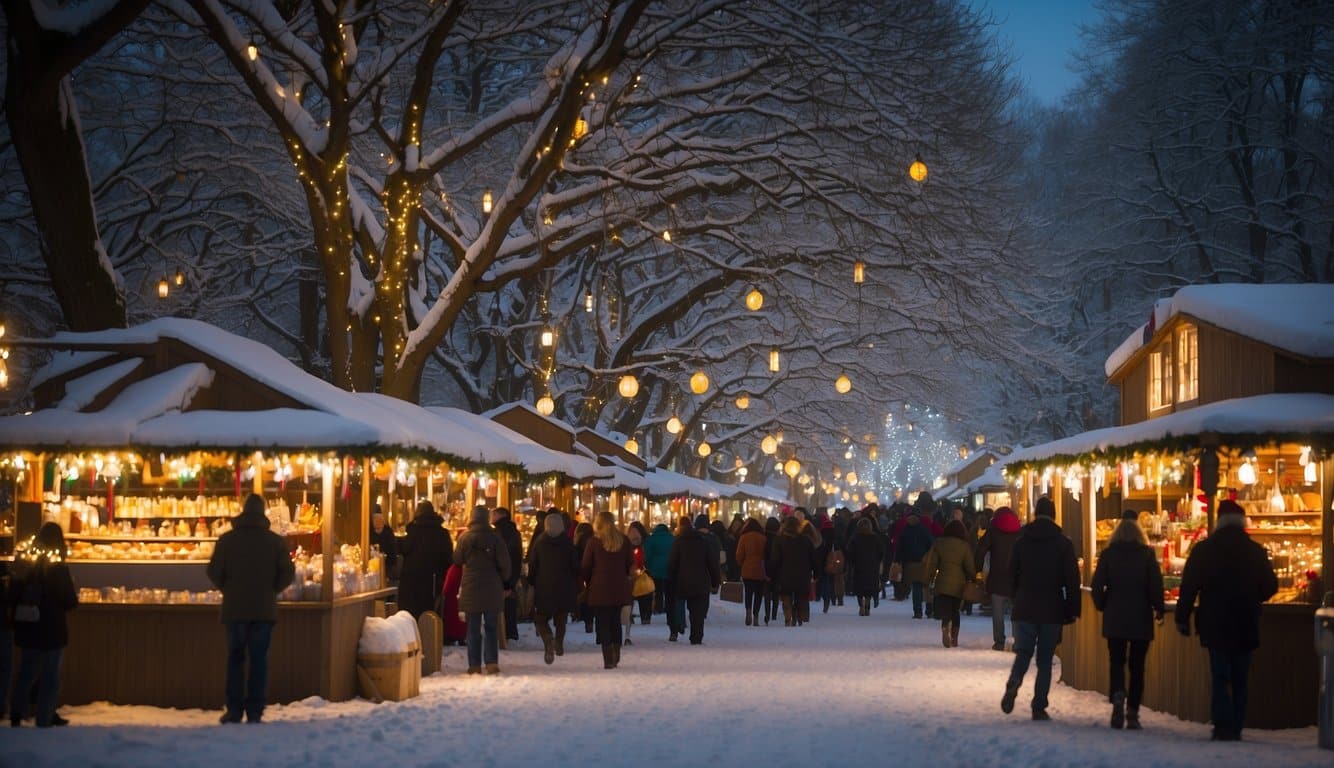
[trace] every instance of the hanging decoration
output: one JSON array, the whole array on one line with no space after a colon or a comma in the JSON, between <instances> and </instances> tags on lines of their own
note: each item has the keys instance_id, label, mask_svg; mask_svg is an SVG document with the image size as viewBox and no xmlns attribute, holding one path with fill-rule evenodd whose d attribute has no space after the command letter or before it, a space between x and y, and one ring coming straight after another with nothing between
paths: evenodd
<instances>
[{"instance_id":1,"label":"hanging decoration","mask_svg":"<svg viewBox=\"0 0 1334 768\"><path fill-rule=\"evenodd\" d=\"M627 374L621 377L618 387L618 391L622 397L628 399L633 398L639 393L639 384L636 377L632 374Z\"/></svg>"},{"instance_id":2,"label":"hanging decoration","mask_svg":"<svg viewBox=\"0 0 1334 768\"><path fill-rule=\"evenodd\" d=\"M776 453L778 448L778 441L771 435L766 435L761 442L761 449L764 454L768 455L772 455Z\"/></svg>"},{"instance_id":3,"label":"hanging decoration","mask_svg":"<svg viewBox=\"0 0 1334 768\"><path fill-rule=\"evenodd\" d=\"M769 358L769 370L774 373L781 371L780 360L780 351L776 346L770 349Z\"/></svg>"},{"instance_id":4,"label":"hanging decoration","mask_svg":"<svg viewBox=\"0 0 1334 768\"><path fill-rule=\"evenodd\" d=\"M796 458L789 459L784 465L783 469L786 475L790 478L794 478L801 473L801 464Z\"/></svg>"},{"instance_id":5,"label":"hanging decoration","mask_svg":"<svg viewBox=\"0 0 1334 768\"><path fill-rule=\"evenodd\" d=\"M491 189L487 189L483 191L482 200L482 209L484 214L489 214L492 212L493 204L493 195Z\"/></svg>"},{"instance_id":6,"label":"hanging decoration","mask_svg":"<svg viewBox=\"0 0 1334 768\"><path fill-rule=\"evenodd\" d=\"M699 457L708 457L712 451L710 444L706 441L702 441L699 445L697 450Z\"/></svg>"},{"instance_id":7,"label":"hanging decoration","mask_svg":"<svg viewBox=\"0 0 1334 768\"><path fill-rule=\"evenodd\" d=\"M758 311L763 307L764 297L758 288L753 287L745 296L745 303L747 308L751 311Z\"/></svg>"},{"instance_id":8,"label":"hanging decoration","mask_svg":"<svg viewBox=\"0 0 1334 768\"><path fill-rule=\"evenodd\" d=\"M629 437L626 441L624 446L627 451L638 456L639 450L639 446L637 440L633 437Z\"/></svg>"},{"instance_id":9,"label":"hanging decoration","mask_svg":"<svg viewBox=\"0 0 1334 768\"><path fill-rule=\"evenodd\" d=\"M666 422L666 428L669 433L674 435L679 433L683 430L683 425L679 418L674 415Z\"/></svg>"},{"instance_id":10,"label":"hanging decoration","mask_svg":"<svg viewBox=\"0 0 1334 768\"><path fill-rule=\"evenodd\" d=\"M846 374L841 374L835 382L835 388L838 393L842 394L846 394L852 390L852 384L849 378Z\"/></svg>"},{"instance_id":11,"label":"hanging decoration","mask_svg":"<svg viewBox=\"0 0 1334 768\"><path fill-rule=\"evenodd\" d=\"M550 416L554 411L554 400L548 395L544 395L536 401L535 407L539 414L546 416Z\"/></svg>"},{"instance_id":12,"label":"hanging decoration","mask_svg":"<svg viewBox=\"0 0 1334 768\"><path fill-rule=\"evenodd\" d=\"M857 260L854 264L853 277L854 283L859 285L864 283L865 275L865 265L863 261Z\"/></svg>"},{"instance_id":13,"label":"hanging decoration","mask_svg":"<svg viewBox=\"0 0 1334 768\"><path fill-rule=\"evenodd\" d=\"M740 410L747 410L750 405L750 399L747 393L741 393L735 400L736 407Z\"/></svg>"},{"instance_id":14,"label":"hanging decoration","mask_svg":"<svg viewBox=\"0 0 1334 768\"><path fill-rule=\"evenodd\" d=\"M708 376L700 369L691 378L689 383L691 391L697 395L701 395L708 391L710 383Z\"/></svg>"},{"instance_id":15,"label":"hanging decoration","mask_svg":"<svg viewBox=\"0 0 1334 768\"><path fill-rule=\"evenodd\" d=\"M170 288L167 278L165 276L160 279L157 288L157 294L160 299L165 299L169 296Z\"/></svg>"},{"instance_id":16,"label":"hanging decoration","mask_svg":"<svg viewBox=\"0 0 1334 768\"><path fill-rule=\"evenodd\" d=\"M921 183L925 181L928 175L928 170L919 153L909 168L909 175L916 182Z\"/></svg>"}]
</instances>

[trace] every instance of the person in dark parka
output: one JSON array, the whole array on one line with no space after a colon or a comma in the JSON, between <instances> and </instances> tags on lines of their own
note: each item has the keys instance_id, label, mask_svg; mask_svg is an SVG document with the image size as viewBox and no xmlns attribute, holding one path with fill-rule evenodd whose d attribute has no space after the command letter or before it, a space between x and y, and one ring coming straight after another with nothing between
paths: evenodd
<instances>
[{"instance_id":1,"label":"person in dark parka","mask_svg":"<svg viewBox=\"0 0 1334 768\"><path fill-rule=\"evenodd\" d=\"M397 539L392 528L388 526L385 518L378 504L373 504L372 509L370 531L370 537L371 543L378 546L384 558L384 567L385 585L388 586L390 579L397 580L399 571L399 560Z\"/></svg>"},{"instance_id":2,"label":"person in dark parka","mask_svg":"<svg viewBox=\"0 0 1334 768\"><path fill-rule=\"evenodd\" d=\"M906 517L906 521L895 548L895 560L901 564L904 583L911 584L911 591L914 619L923 619L923 605L925 598L925 559L935 540L916 511L910 511Z\"/></svg>"},{"instance_id":3,"label":"person in dark parka","mask_svg":"<svg viewBox=\"0 0 1334 768\"><path fill-rule=\"evenodd\" d=\"M711 592L719 587L721 580L720 564L704 537L704 532L683 525L670 553L668 571L678 600L684 601L689 619L691 645L698 645L702 643L707 604Z\"/></svg>"},{"instance_id":4,"label":"person in dark parka","mask_svg":"<svg viewBox=\"0 0 1334 768\"><path fill-rule=\"evenodd\" d=\"M769 516L764 525L765 541L765 565L764 620L765 626L778 617L779 607L781 603L777 586L776 573L770 569L770 565L773 561L774 547L781 525L779 518Z\"/></svg>"},{"instance_id":5,"label":"person in dark parka","mask_svg":"<svg viewBox=\"0 0 1334 768\"><path fill-rule=\"evenodd\" d=\"M444 527L444 519L435 511L431 501L422 500L418 503L413 521L406 526L407 535L398 552L402 558L398 591L398 606L418 619L425 611L434 609L436 596L441 593L443 581L452 559L453 545L450 534Z\"/></svg>"},{"instance_id":6,"label":"person in dark parka","mask_svg":"<svg viewBox=\"0 0 1334 768\"><path fill-rule=\"evenodd\" d=\"M518 631L517 598L513 592L519 584L522 575L523 549L521 537L508 509L504 507L497 507L492 513L492 524L497 534L505 544L512 565L510 577L505 583L504 613L506 637L511 640L518 640Z\"/></svg>"},{"instance_id":7,"label":"person in dark parka","mask_svg":"<svg viewBox=\"0 0 1334 768\"><path fill-rule=\"evenodd\" d=\"M1140 729L1138 711L1144 688L1144 668L1149 644L1154 635L1154 621L1161 621L1165 611L1162 575L1154 552L1136 521L1136 512L1127 510L1098 560L1091 584L1091 595L1095 608L1103 614L1102 632L1108 643L1110 663L1110 699L1112 703L1111 728ZM1128 696L1126 684L1126 666L1128 660L1130 670Z\"/></svg>"},{"instance_id":8,"label":"person in dark parka","mask_svg":"<svg viewBox=\"0 0 1334 768\"><path fill-rule=\"evenodd\" d=\"M564 642L568 616L575 608L577 604L579 562L572 542L564 534L564 517L558 513L549 513L545 518L543 532L530 547L528 555L528 578L534 589L534 620L538 634L544 645L544 662L552 664L555 656L564 654ZM555 635L548 623L552 618L555 622Z\"/></svg>"},{"instance_id":9,"label":"person in dark parka","mask_svg":"<svg viewBox=\"0 0 1334 768\"><path fill-rule=\"evenodd\" d=\"M1021 525L1015 513L1008 507L1000 507L993 516L990 526L979 542L976 561L980 566L990 556L985 585L990 598L993 634L993 650L1004 651L1006 643L1005 616L1007 609L1011 609L1013 589L1010 579L1010 566L1014 544L1018 539Z\"/></svg>"},{"instance_id":10,"label":"person in dark parka","mask_svg":"<svg viewBox=\"0 0 1334 768\"><path fill-rule=\"evenodd\" d=\"M809 536L803 533L803 526L809 527L809 523L802 522L795 515L784 520L775 539L770 571L774 576L782 603L785 626L798 626L805 622L809 614L809 596L813 571L815 567L815 545Z\"/></svg>"},{"instance_id":11,"label":"person in dark parka","mask_svg":"<svg viewBox=\"0 0 1334 768\"><path fill-rule=\"evenodd\" d=\"M1212 740L1239 741L1244 724L1248 693L1248 675L1252 654L1260 646L1260 606L1277 592L1278 583L1266 550L1246 534L1244 512L1236 502L1225 500L1219 503L1215 530L1208 538L1198 543L1191 549L1183 572L1175 618L1178 631L1186 637L1190 632L1190 619L1198 597L1199 604L1194 623L1202 644L1209 652L1212 684L1211 709L1213 728Z\"/></svg>"},{"instance_id":12,"label":"person in dark parka","mask_svg":"<svg viewBox=\"0 0 1334 768\"><path fill-rule=\"evenodd\" d=\"M485 506L478 505L473 511L469 526L461 536L453 555L454 562L463 568L459 597L459 609L467 616L468 674L480 674L484 662L487 674L499 674L498 653L497 619L504 606L505 586L517 564L511 563L508 548L489 522L490 514Z\"/></svg>"},{"instance_id":13,"label":"person in dark parka","mask_svg":"<svg viewBox=\"0 0 1334 768\"><path fill-rule=\"evenodd\" d=\"M852 590L858 599L859 616L870 616L872 598L879 596L882 587L881 576L881 566L884 555L884 547L883 538L876 533L871 518L864 517L857 521L855 532L846 548L847 565L851 575Z\"/></svg>"},{"instance_id":14,"label":"person in dark parka","mask_svg":"<svg viewBox=\"0 0 1334 768\"><path fill-rule=\"evenodd\" d=\"M1037 672L1032 703L1033 720L1045 721L1051 719L1046 712L1054 652L1061 638L1063 624L1074 623L1081 611L1081 596L1077 560L1073 545L1055 522L1055 505L1048 497L1041 497L1035 505L1035 520L1022 529L1013 551L1010 574L1014 597L1012 617L1015 627L1015 657L1001 705L1006 714L1012 711L1019 687L1035 654L1037 658Z\"/></svg>"},{"instance_id":15,"label":"person in dark parka","mask_svg":"<svg viewBox=\"0 0 1334 768\"><path fill-rule=\"evenodd\" d=\"M60 668L63 652L70 640L66 614L78 605L77 595L68 567L64 562L68 555L62 530L57 523L47 522L41 526L30 545L18 552L14 562L7 598L0 607L0 611L9 613L12 607L14 645L19 649L18 675L10 699L10 726L18 727L25 717L36 685L36 725L40 728L68 725L68 721L55 713L60 685ZM10 682L6 677L0 684L7 687Z\"/></svg>"},{"instance_id":16,"label":"person in dark parka","mask_svg":"<svg viewBox=\"0 0 1334 768\"><path fill-rule=\"evenodd\" d=\"M221 620L226 626L228 657L225 688L226 710L220 719L222 723L240 723L243 709L248 722L260 722L266 701L268 654L273 627L277 620L277 595L294 580L295 570L284 538L270 531L263 498L251 493L244 503L242 513L233 520L232 529L218 539L207 568L208 579L223 593ZM248 679L244 675L248 655L249 661Z\"/></svg>"}]
</instances>

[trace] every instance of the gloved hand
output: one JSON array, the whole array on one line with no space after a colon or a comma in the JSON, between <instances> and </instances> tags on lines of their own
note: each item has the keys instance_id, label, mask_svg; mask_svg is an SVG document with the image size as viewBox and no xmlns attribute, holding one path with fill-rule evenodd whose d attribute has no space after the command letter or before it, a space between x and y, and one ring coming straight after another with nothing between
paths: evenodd
<instances>
[{"instance_id":1,"label":"gloved hand","mask_svg":"<svg viewBox=\"0 0 1334 768\"><path fill-rule=\"evenodd\" d=\"M1191 633L1190 627L1188 622L1179 621L1176 624L1177 629L1180 634L1185 637L1189 637Z\"/></svg>"}]
</instances>

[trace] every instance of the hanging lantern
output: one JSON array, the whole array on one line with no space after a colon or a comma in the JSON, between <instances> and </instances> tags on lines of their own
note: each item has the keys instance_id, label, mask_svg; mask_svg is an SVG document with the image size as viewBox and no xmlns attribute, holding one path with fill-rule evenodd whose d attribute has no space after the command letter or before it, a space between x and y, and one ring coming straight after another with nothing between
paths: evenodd
<instances>
[{"instance_id":1,"label":"hanging lantern","mask_svg":"<svg viewBox=\"0 0 1334 768\"><path fill-rule=\"evenodd\" d=\"M669 433L674 435L680 433L683 428L682 422L675 415L669 418L666 424L666 428Z\"/></svg>"},{"instance_id":2,"label":"hanging lantern","mask_svg":"<svg viewBox=\"0 0 1334 768\"><path fill-rule=\"evenodd\" d=\"M550 416L554 411L554 400L548 395L544 395L538 399L535 406L537 411L544 416Z\"/></svg>"},{"instance_id":3,"label":"hanging lantern","mask_svg":"<svg viewBox=\"0 0 1334 768\"><path fill-rule=\"evenodd\" d=\"M985 436L981 433L977 433L974 437L975 444L978 446L982 446L985 441Z\"/></svg>"},{"instance_id":4,"label":"hanging lantern","mask_svg":"<svg viewBox=\"0 0 1334 768\"><path fill-rule=\"evenodd\" d=\"M847 394L852 388L852 384L849 378L845 374L841 374L835 382L835 388L838 393L843 394Z\"/></svg>"},{"instance_id":5,"label":"hanging lantern","mask_svg":"<svg viewBox=\"0 0 1334 768\"><path fill-rule=\"evenodd\" d=\"M846 476L846 480L849 486L856 486L858 483L858 477L855 471L849 471Z\"/></svg>"},{"instance_id":6,"label":"hanging lantern","mask_svg":"<svg viewBox=\"0 0 1334 768\"><path fill-rule=\"evenodd\" d=\"M632 437L627 439L624 446L627 451L638 456L639 446L635 438Z\"/></svg>"},{"instance_id":7,"label":"hanging lantern","mask_svg":"<svg viewBox=\"0 0 1334 768\"><path fill-rule=\"evenodd\" d=\"M769 358L769 370L772 372L780 372L780 353L779 348L775 347L770 349Z\"/></svg>"},{"instance_id":8,"label":"hanging lantern","mask_svg":"<svg viewBox=\"0 0 1334 768\"><path fill-rule=\"evenodd\" d=\"M745 303L747 308L752 311L757 311L762 308L764 301L763 295L758 289L753 287L745 296Z\"/></svg>"},{"instance_id":9,"label":"hanging lantern","mask_svg":"<svg viewBox=\"0 0 1334 768\"><path fill-rule=\"evenodd\" d=\"M790 478L795 478L801 473L801 465L799 461L794 458L788 460L783 467L785 474Z\"/></svg>"},{"instance_id":10,"label":"hanging lantern","mask_svg":"<svg viewBox=\"0 0 1334 768\"><path fill-rule=\"evenodd\" d=\"M798 481L802 486L810 485L812 478L808 474L803 473L798 477Z\"/></svg>"},{"instance_id":11,"label":"hanging lantern","mask_svg":"<svg viewBox=\"0 0 1334 768\"><path fill-rule=\"evenodd\" d=\"M584 306L586 313L592 313L594 310L594 297L592 292L588 292L585 297Z\"/></svg>"},{"instance_id":12,"label":"hanging lantern","mask_svg":"<svg viewBox=\"0 0 1334 768\"><path fill-rule=\"evenodd\" d=\"M969 450L967 444L961 444L958 450L958 454L960 459L966 459L969 454Z\"/></svg>"},{"instance_id":13,"label":"hanging lantern","mask_svg":"<svg viewBox=\"0 0 1334 768\"><path fill-rule=\"evenodd\" d=\"M860 284L864 283L865 271L865 265L863 261L857 260L854 264L853 278L855 284Z\"/></svg>"},{"instance_id":14,"label":"hanging lantern","mask_svg":"<svg viewBox=\"0 0 1334 768\"><path fill-rule=\"evenodd\" d=\"M170 288L169 283L166 277L162 277L159 282L157 289L158 297L161 299L165 299L169 296Z\"/></svg>"},{"instance_id":15,"label":"hanging lantern","mask_svg":"<svg viewBox=\"0 0 1334 768\"><path fill-rule=\"evenodd\" d=\"M482 200L482 209L485 214L491 213L493 206L493 197L492 192L489 188L483 191Z\"/></svg>"},{"instance_id":16,"label":"hanging lantern","mask_svg":"<svg viewBox=\"0 0 1334 768\"><path fill-rule=\"evenodd\" d=\"M868 454L869 459L873 461L877 460L879 456L879 452L878 445L872 444L869 449Z\"/></svg>"},{"instance_id":17,"label":"hanging lantern","mask_svg":"<svg viewBox=\"0 0 1334 768\"><path fill-rule=\"evenodd\" d=\"M540 340L541 346L548 348L554 346L554 331L549 327L544 327L541 333Z\"/></svg>"},{"instance_id":18,"label":"hanging lantern","mask_svg":"<svg viewBox=\"0 0 1334 768\"><path fill-rule=\"evenodd\" d=\"M702 395L708 390L710 382L707 375L700 369L691 378L689 383L692 392L698 395Z\"/></svg>"},{"instance_id":19,"label":"hanging lantern","mask_svg":"<svg viewBox=\"0 0 1334 768\"><path fill-rule=\"evenodd\" d=\"M928 175L928 168L919 155L917 155L913 163L910 165L909 172L910 177L915 181L919 183L924 182Z\"/></svg>"},{"instance_id":20,"label":"hanging lantern","mask_svg":"<svg viewBox=\"0 0 1334 768\"><path fill-rule=\"evenodd\" d=\"M743 393L736 398L735 403L736 407L740 410L745 410L749 408L750 402L749 396L745 393Z\"/></svg>"},{"instance_id":21,"label":"hanging lantern","mask_svg":"<svg viewBox=\"0 0 1334 768\"><path fill-rule=\"evenodd\" d=\"M178 268L177 272L175 273L174 280L174 284L177 286L183 286L184 281L185 277L181 269Z\"/></svg>"},{"instance_id":22,"label":"hanging lantern","mask_svg":"<svg viewBox=\"0 0 1334 768\"><path fill-rule=\"evenodd\" d=\"M579 117L574 124L573 137L576 140L580 139L587 134L588 128L588 123L583 117Z\"/></svg>"},{"instance_id":23,"label":"hanging lantern","mask_svg":"<svg viewBox=\"0 0 1334 768\"><path fill-rule=\"evenodd\" d=\"M670 243L672 239L671 234L669 230L664 230L662 233L662 239L666 242Z\"/></svg>"},{"instance_id":24,"label":"hanging lantern","mask_svg":"<svg viewBox=\"0 0 1334 768\"><path fill-rule=\"evenodd\" d=\"M832 468L832 475L836 480L842 478L842 470L835 464Z\"/></svg>"},{"instance_id":25,"label":"hanging lantern","mask_svg":"<svg viewBox=\"0 0 1334 768\"><path fill-rule=\"evenodd\" d=\"M1248 461L1244 461L1238 469L1238 481L1243 485L1253 485L1257 480L1256 472L1254 466Z\"/></svg>"},{"instance_id":26,"label":"hanging lantern","mask_svg":"<svg viewBox=\"0 0 1334 768\"><path fill-rule=\"evenodd\" d=\"M781 444L784 442L784 434L781 430L776 433L775 437L778 443Z\"/></svg>"},{"instance_id":27,"label":"hanging lantern","mask_svg":"<svg viewBox=\"0 0 1334 768\"><path fill-rule=\"evenodd\" d=\"M736 469L740 469L744 466L744 462L740 457L736 457L734 461L734 466Z\"/></svg>"},{"instance_id":28,"label":"hanging lantern","mask_svg":"<svg viewBox=\"0 0 1334 768\"><path fill-rule=\"evenodd\" d=\"M698 455L701 457L708 457L712 451L711 447L707 441L705 441L700 443L697 449Z\"/></svg>"},{"instance_id":29,"label":"hanging lantern","mask_svg":"<svg viewBox=\"0 0 1334 768\"><path fill-rule=\"evenodd\" d=\"M621 377L618 387L618 391L623 398L634 398L637 394L639 390L639 385L636 377L630 373Z\"/></svg>"},{"instance_id":30,"label":"hanging lantern","mask_svg":"<svg viewBox=\"0 0 1334 768\"><path fill-rule=\"evenodd\" d=\"M768 455L772 455L776 453L778 448L778 441L771 435L766 435L761 442L761 449L764 454Z\"/></svg>"},{"instance_id":31,"label":"hanging lantern","mask_svg":"<svg viewBox=\"0 0 1334 768\"><path fill-rule=\"evenodd\" d=\"M259 58L259 49L256 40L252 38L247 47L246 51L248 59L253 62Z\"/></svg>"}]
</instances>

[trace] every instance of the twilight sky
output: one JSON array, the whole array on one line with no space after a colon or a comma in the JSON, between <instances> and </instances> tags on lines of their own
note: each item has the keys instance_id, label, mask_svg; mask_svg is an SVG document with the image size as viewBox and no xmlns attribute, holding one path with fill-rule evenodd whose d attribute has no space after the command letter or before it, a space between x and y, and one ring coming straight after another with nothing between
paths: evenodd
<instances>
[{"instance_id":1,"label":"twilight sky","mask_svg":"<svg viewBox=\"0 0 1334 768\"><path fill-rule=\"evenodd\" d=\"M1077 77L1069 68L1070 53L1079 45L1078 24L1093 22L1098 17L1092 0L967 0L972 7L991 11L999 25L997 32L1002 44L1008 44L1016 60L1016 74L1027 83L1033 94L1047 105L1057 103L1077 82Z\"/></svg>"}]
</instances>

